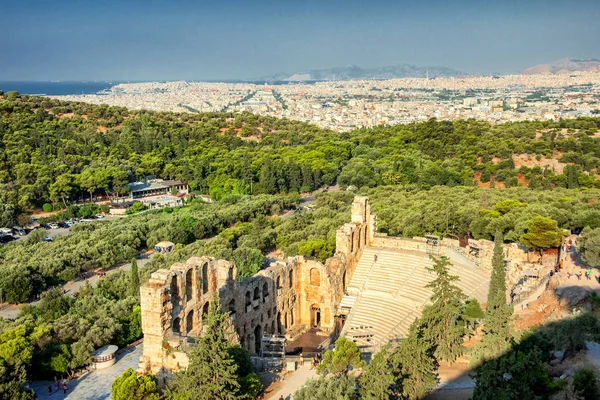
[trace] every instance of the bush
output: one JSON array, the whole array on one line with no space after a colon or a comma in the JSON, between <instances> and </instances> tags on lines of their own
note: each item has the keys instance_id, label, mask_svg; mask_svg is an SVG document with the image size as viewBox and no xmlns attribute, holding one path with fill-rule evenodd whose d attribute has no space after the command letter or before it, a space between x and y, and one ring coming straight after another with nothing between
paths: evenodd
<instances>
[{"instance_id":1,"label":"bush","mask_svg":"<svg viewBox=\"0 0 600 400\"><path fill-rule=\"evenodd\" d=\"M591 400L600 398L600 391L597 384L595 375L593 371L588 369L581 369L574 375L573 386L573 390L576 395L578 399Z\"/></svg>"},{"instance_id":2,"label":"bush","mask_svg":"<svg viewBox=\"0 0 600 400\"><path fill-rule=\"evenodd\" d=\"M52 205L48 203L44 203L42 207L43 211L46 212L51 212L53 210L53 206Z\"/></svg>"}]
</instances>

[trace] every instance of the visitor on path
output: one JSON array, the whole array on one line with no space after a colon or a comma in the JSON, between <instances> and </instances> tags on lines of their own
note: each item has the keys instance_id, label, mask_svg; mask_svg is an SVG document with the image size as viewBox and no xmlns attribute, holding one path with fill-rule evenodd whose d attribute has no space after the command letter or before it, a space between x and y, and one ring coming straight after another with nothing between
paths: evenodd
<instances>
[{"instance_id":1,"label":"visitor on path","mask_svg":"<svg viewBox=\"0 0 600 400\"><path fill-rule=\"evenodd\" d=\"M280 400L285 400L283 395L281 395L279 399Z\"/></svg>"},{"instance_id":2,"label":"visitor on path","mask_svg":"<svg viewBox=\"0 0 600 400\"><path fill-rule=\"evenodd\" d=\"M315 361L314 357L311 357L310 363L310 367L311 371L313 369L315 365Z\"/></svg>"},{"instance_id":3,"label":"visitor on path","mask_svg":"<svg viewBox=\"0 0 600 400\"><path fill-rule=\"evenodd\" d=\"M64 380L62 385L63 391L63 393L65 394L67 393L68 385L67 387L67 382L65 381Z\"/></svg>"},{"instance_id":4,"label":"visitor on path","mask_svg":"<svg viewBox=\"0 0 600 400\"><path fill-rule=\"evenodd\" d=\"M301 353L300 352L299 361L300 366L303 366L304 363L303 354Z\"/></svg>"},{"instance_id":5,"label":"visitor on path","mask_svg":"<svg viewBox=\"0 0 600 400\"><path fill-rule=\"evenodd\" d=\"M581 281L582 275L582 274L583 273L579 272L577 273L576 274L576 275L579 281L580 279Z\"/></svg>"},{"instance_id":6,"label":"visitor on path","mask_svg":"<svg viewBox=\"0 0 600 400\"><path fill-rule=\"evenodd\" d=\"M374 262L377 262L377 254L375 254L374 257Z\"/></svg>"},{"instance_id":7,"label":"visitor on path","mask_svg":"<svg viewBox=\"0 0 600 400\"><path fill-rule=\"evenodd\" d=\"M591 277L593 272L591 268L587 270L587 279L590 280L591 280Z\"/></svg>"}]
</instances>

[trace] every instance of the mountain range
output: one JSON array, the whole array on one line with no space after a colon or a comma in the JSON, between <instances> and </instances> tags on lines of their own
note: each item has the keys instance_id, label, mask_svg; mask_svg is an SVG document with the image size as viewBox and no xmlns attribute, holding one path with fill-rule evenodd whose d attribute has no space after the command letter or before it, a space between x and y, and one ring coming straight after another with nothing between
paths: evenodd
<instances>
[{"instance_id":1,"label":"mountain range","mask_svg":"<svg viewBox=\"0 0 600 400\"><path fill-rule=\"evenodd\" d=\"M577 59L565 58L549 64L541 64L530 67L521 72L521 74L550 74L567 73L577 71L600 71L600 60L594 59Z\"/></svg>"},{"instance_id":2,"label":"mountain range","mask_svg":"<svg viewBox=\"0 0 600 400\"><path fill-rule=\"evenodd\" d=\"M429 76L430 78L446 76L460 76L465 74L454 69L440 66L424 67L420 67L409 64L399 64L401 65L370 68L363 68L353 65L324 69L317 69L304 72L289 73L278 73L265 76L257 79L267 81L311 81L315 80L319 81L377 79L390 79L397 78L418 77L423 78Z\"/></svg>"}]
</instances>

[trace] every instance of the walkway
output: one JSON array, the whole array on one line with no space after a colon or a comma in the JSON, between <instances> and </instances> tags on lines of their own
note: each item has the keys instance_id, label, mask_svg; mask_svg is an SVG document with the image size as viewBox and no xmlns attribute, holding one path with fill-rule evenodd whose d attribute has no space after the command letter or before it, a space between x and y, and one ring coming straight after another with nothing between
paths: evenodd
<instances>
[{"instance_id":1,"label":"walkway","mask_svg":"<svg viewBox=\"0 0 600 400\"><path fill-rule=\"evenodd\" d=\"M62 390L49 394L48 389L49 381L36 381L31 386L37 394L37 399L44 400L53 400L64 399L79 400L83 399L88 400L107 400L111 398L112 385L113 381L123 373L128 368L137 369L140 358L142 354L142 346L141 344L119 355L117 362L112 367L105 369L92 371L75 380L69 382L67 394L65 396Z\"/></svg>"},{"instance_id":2,"label":"walkway","mask_svg":"<svg viewBox=\"0 0 600 400\"><path fill-rule=\"evenodd\" d=\"M315 368L311 370L308 362L304 362L304 366L298 368L298 370L288 376L285 380L278 382L274 391L265 396L265 400L279 400L281 395L286 400L292 400L292 395L305 384L307 380L317 376Z\"/></svg>"},{"instance_id":3,"label":"walkway","mask_svg":"<svg viewBox=\"0 0 600 400\"><path fill-rule=\"evenodd\" d=\"M92 287L96 287L99 279L101 278L96 274L84 280L69 281L62 286L66 293L73 297L84 287L86 282L89 282ZM34 306L39 304L39 300L18 304L8 304L0 305L0 317L7 319L16 319L19 315L22 307L26 305ZM131 263L127 263L125 264L118 264L104 271L108 274L114 273L116 271L129 271L131 267ZM144 254L144 258L137 259L138 268L143 268L152 258L148 255Z\"/></svg>"}]
</instances>

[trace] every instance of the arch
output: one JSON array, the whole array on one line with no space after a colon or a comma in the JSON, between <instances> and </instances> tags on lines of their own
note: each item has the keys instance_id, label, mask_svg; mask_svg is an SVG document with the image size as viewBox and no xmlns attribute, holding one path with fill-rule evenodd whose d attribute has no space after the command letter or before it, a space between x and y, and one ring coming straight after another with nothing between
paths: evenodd
<instances>
[{"instance_id":1,"label":"arch","mask_svg":"<svg viewBox=\"0 0 600 400\"><path fill-rule=\"evenodd\" d=\"M343 274L342 279L342 283L343 291L345 294L346 290L346 272L347 272L345 268Z\"/></svg>"},{"instance_id":2,"label":"arch","mask_svg":"<svg viewBox=\"0 0 600 400\"><path fill-rule=\"evenodd\" d=\"M272 321L271 328L271 333L273 334L277 334L278 332L276 330L276 322L274 321Z\"/></svg>"},{"instance_id":3,"label":"arch","mask_svg":"<svg viewBox=\"0 0 600 400\"><path fill-rule=\"evenodd\" d=\"M253 293L253 300L257 300L260 299L260 292L258 287L255 287Z\"/></svg>"},{"instance_id":4,"label":"arch","mask_svg":"<svg viewBox=\"0 0 600 400\"><path fill-rule=\"evenodd\" d=\"M360 228L359 227L358 234L357 249L359 249L361 248L362 238L362 229Z\"/></svg>"},{"instance_id":5,"label":"arch","mask_svg":"<svg viewBox=\"0 0 600 400\"><path fill-rule=\"evenodd\" d=\"M279 289L281 288L281 276L277 276L276 284L276 288Z\"/></svg>"},{"instance_id":6,"label":"arch","mask_svg":"<svg viewBox=\"0 0 600 400\"><path fill-rule=\"evenodd\" d=\"M191 267L186 273L185 284L186 282L185 288L185 292L186 302L188 302L192 300L193 296L193 270Z\"/></svg>"},{"instance_id":7,"label":"arch","mask_svg":"<svg viewBox=\"0 0 600 400\"><path fill-rule=\"evenodd\" d=\"M290 326L293 326L294 324L294 310L292 310L294 309L290 310Z\"/></svg>"},{"instance_id":8,"label":"arch","mask_svg":"<svg viewBox=\"0 0 600 400\"><path fill-rule=\"evenodd\" d=\"M352 253L354 250L354 241L355 235L353 230L351 234L350 247L350 252Z\"/></svg>"},{"instance_id":9,"label":"arch","mask_svg":"<svg viewBox=\"0 0 600 400\"><path fill-rule=\"evenodd\" d=\"M171 281L170 288L171 297L173 308L178 305L180 298L179 294L178 279L177 275L176 274L172 277Z\"/></svg>"},{"instance_id":10,"label":"arch","mask_svg":"<svg viewBox=\"0 0 600 400\"><path fill-rule=\"evenodd\" d=\"M320 286L320 273L319 269L315 267L310 269L310 284L314 286Z\"/></svg>"},{"instance_id":11,"label":"arch","mask_svg":"<svg viewBox=\"0 0 600 400\"><path fill-rule=\"evenodd\" d=\"M202 319L204 320L208 314L209 313L209 309L210 303L208 300L204 305L202 311Z\"/></svg>"},{"instance_id":12,"label":"arch","mask_svg":"<svg viewBox=\"0 0 600 400\"><path fill-rule=\"evenodd\" d=\"M251 298L250 291L247 291L245 295L245 306L247 307L251 305Z\"/></svg>"},{"instance_id":13,"label":"arch","mask_svg":"<svg viewBox=\"0 0 600 400\"><path fill-rule=\"evenodd\" d=\"M363 246L366 246L367 242L367 237L368 231L367 233L367 228L366 225L363 229Z\"/></svg>"},{"instance_id":14,"label":"arch","mask_svg":"<svg viewBox=\"0 0 600 400\"><path fill-rule=\"evenodd\" d=\"M202 267L202 293L205 294L208 292L208 263L204 263Z\"/></svg>"},{"instance_id":15,"label":"arch","mask_svg":"<svg viewBox=\"0 0 600 400\"><path fill-rule=\"evenodd\" d=\"M290 269L289 272L289 288L292 288L293 286L293 269Z\"/></svg>"},{"instance_id":16,"label":"arch","mask_svg":"<svg viewBox=\"0 0 600 400\"><path fill-rule=\"evenodd\" d=\"M288 313L284 313L284 323L283 325L284 329L287 329L288 325Z\"/></svg>"},{"instance_id":17,"label":"arch","mask_svg":"<svg viewBox=\"0 0 600 400\"><path fill-rule=\"evenodd\" d=\"M189 335L193 329L194 325L194 311L193 309L189 311L186 318L186 334Z\"/></svg>"},{"instance_id":18,"label":"arch","mask_svg":"<svg viewBox=\"0 0 600 400\"><path fill-rule=\"evenodd\" d=\"M267 298L269 294L268 286L267 282L264 282L263 285L262 291L262 295L263 303L265 303Z\"/></svg>"},{"instance_id":19,"label":"arch","mask_svg":"<svg viewBox=\"0 0 600 400\"><path fill-rule=\"evenodd\" d=\"M254 344L254 352L258 355L262 354L261 353L261 340L263 335L263 331L261 325L257 325L254 329L254 337L255 341Z\"/></svg>"},{"instance_id":20,"label":"arch","mask_svg":"<svg viewBox=\"0 0 600 400\"><path fill-rule=\"evenodd\" d=\"M172 320L172 332L175 334L180 334L181 332L181 322L179 317L176 318Z\"/></svg>"},{"instance_id":21,"label":"arch","mask_svg":"<svg viewBox=\"0 0 600 400\"><path fill-rule=\"evenodd\" d=\"M277 333L282 334L284 333L282 321L281 316L281 312L278 312L277 315Z\"/></svg>"},{"instance_id":22,"label":"arch","mask_svg":"<svg viewBox=\"0 0 600 400\"><path fill-rule=\"evenodd\" d=\"M313 304L310 309L311 311L311 327L315 327L316 328L320 327L321 323L321 309L319 305L317 304Z\"/></svg>"}]
</instances>

